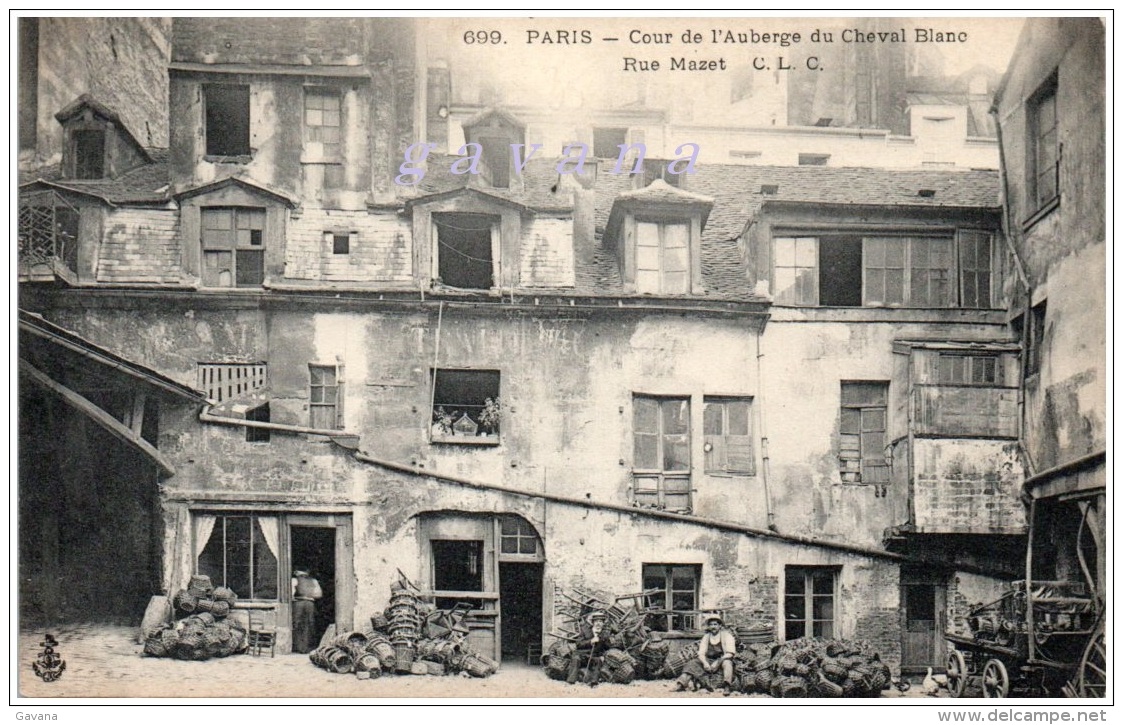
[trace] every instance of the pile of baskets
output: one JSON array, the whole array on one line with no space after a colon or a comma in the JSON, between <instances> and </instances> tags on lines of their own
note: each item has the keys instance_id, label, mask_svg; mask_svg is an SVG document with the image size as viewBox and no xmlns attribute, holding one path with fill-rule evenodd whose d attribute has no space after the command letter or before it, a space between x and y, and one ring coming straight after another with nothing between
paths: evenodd
<instances>
[{"instance_id":1,"label":"pile of baskets","mask_svg":"<svg viewBox=\"0 0 1123 725\"><path fill-rule=\"evenodd\" d=\"M246 630L237 622L227 618L237 597L233 591L224 587L214 588L206 575L194 575L187 589L176 592L173 602L178 620L172 624L163 624L145 633L144 654L149 656L193 660L204 660L214 657L223 657L246 651Z\"/></svg>"},{"instance_id":2,"label":"pile of baskets","mask_svg":"<svg viewBox=\"0 0 1123 725\"><path fill-rule=\"evenodd\" d=\"M410 672L416 656L422 621L421 604L417 595L400 582L394 582L391 588L390 602L385 611L384 615L387 622L386 629L396 656L396 669L400 672Z\"/></svg>"},{"instance_id":3,"label":"pile of baskets","mask_svg":"<svg viewBox=\"0 0 1123 725\"><path fill-rule=\"evenodd\" d=\"M734 657L735 669L744 692L769 694L774 697L799 698L876 697L891 685L891 672L878 655L863 644L845 640L805 637L777 645L773 643L751 645Z\"/></svg>"},{"instance_id":4,"label":"pile of baskets","mask_svg":"<svg viewBox=\"0 0 1123 725\"><path fill-rule=\"evenodd\" d=\"M360 679L368 679L380 677L384 670L393 670L396 666L395 652L387 639L380 635L372 635L356 631L340 635L311 652L309 656L312 663L321 668L337 674L353 673Z\"/></svg>"}]
</instances>

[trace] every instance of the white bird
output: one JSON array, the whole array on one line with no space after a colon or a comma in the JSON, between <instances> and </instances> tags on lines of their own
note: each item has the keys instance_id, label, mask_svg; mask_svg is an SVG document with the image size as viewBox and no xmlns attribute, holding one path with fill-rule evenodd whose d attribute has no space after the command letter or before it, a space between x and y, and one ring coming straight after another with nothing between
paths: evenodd
<instances>
[{"instance_id":1,"label":"white bird","mask_svg":"<svg viewBox=\"0 0 1123 725\"><path fill-rule=\"evenodd\" d=\"M922 683L922 691L929 696L935 696L939 689L939 685L933 676L933 672L931 667L927 668L927 673Z\"/></svg>"}]
</instances>

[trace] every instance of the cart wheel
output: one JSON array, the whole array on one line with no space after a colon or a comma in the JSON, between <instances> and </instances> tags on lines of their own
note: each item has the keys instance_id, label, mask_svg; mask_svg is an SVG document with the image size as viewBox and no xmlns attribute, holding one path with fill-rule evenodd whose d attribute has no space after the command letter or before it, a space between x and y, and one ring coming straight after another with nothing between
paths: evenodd
<instances>
[{"instance_id":1,"label":"cart wheel","mask_svg":"<svg viewBox=\"0 0 1123 725\"><path fill-rule=\"evenodd\" d=\"M982 679L983 696L987 698L1005 698L1009 694L1010 682L1007 670L1004 664L999 659L989 659L985 664Z\"/></svg>"},{"instance_id":2,"label":"cart wheel","mask_svg":"<svg viewBox=\"0 0 1123 725\"><path fill-rule=\"evenodd\" d=\"M962 653L957 650L951 650L948 656L946 677L947 675L948 688L950 695L954 698L962 697L966 687L967 674L965 661Z\"/></svg>"},{"instance_id":3,"label":"cart wheel","mask_svg":"<svg viewBox=\"0 0 1123 725\"><path fill-rule=\"evenodd\" d=\"M1106 649L1104 632L1102 626L1086 647L1078 670L1077 691L1079 697L1094 697L1101 698L1106 696Z\"/></svg>"}]
</instances>

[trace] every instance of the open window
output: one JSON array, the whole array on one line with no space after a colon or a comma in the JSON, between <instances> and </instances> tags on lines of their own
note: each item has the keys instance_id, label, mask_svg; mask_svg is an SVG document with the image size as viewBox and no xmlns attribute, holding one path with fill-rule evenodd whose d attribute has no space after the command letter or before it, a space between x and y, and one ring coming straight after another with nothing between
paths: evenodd
<instances>
[{"instance_id":1,"label":"open window","mask_svg":"<svg viewBox=\"0 0 1123 725\"><path fill-rule=\"evenodd\" d=\"M593 129L593 154L596 158L605 159L617 159L620 153L620 146L627 145L628 135L628 127L602 127Z\"/></svg>"},{"instance_id":2,"label":"open window","mask_svg":"<svg viewBox=\"0 0 1123 725\"><path fill-rule=\"evenodd\" d=\"M432 415L431 438L433 442L494 445L499 443L500 423L500 372L495 370L438 369L433 372Z\"/></svg>"},{"instance_id":3,"label":"open window","mask_svg":"<svg viewBox=\"0 0 1123 725\"><path fill-rule=\"evenodd\" d=\"M436 243L434 253L437 276L441 284L452 287L471 289L490 289L495 287L497 251L499 232L499 216L468 213L440 213L433 215Z\"/></svg>"},{"instance_id":4,"label":"open window","mask_svg":"<svg viewBox=\"0 0 1123 725\"><path fill-rule=\"evenodd\" d=\"M843 381L841 385L840 466L842 483L886 484L889 480L889 469L885 454L887 442L887 408L889 383L878 381Z\"/></svg>"},{"instance_id":5,"label":"open window","mask_svg":"<svg viewBox=\"0 0 1123 725\"><path fill-rule=\"evenodd\" d=\"M205 84L203 88L205 112L206 155L218 157L242 157L251 155L250 140L250 89L248 85L223 84Z\"/></svg>"}]
</instances>

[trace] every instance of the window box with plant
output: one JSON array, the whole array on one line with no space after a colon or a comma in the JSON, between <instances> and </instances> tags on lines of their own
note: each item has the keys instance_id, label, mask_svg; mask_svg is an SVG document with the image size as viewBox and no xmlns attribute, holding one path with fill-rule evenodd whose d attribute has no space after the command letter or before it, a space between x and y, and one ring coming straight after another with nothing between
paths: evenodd
<instances>
[{"instance_id":1,"label":"window box with plant","mask_svg":"<svg viewBox=\"0 0 1123 725\"><path fill-rule=\"evenodd\" d=\"M499 441L501 414L499 391L499 372L483 370L435 370L434 375L433 401L430 433L432 442L474 445L497 445Z\"/></svg>"}]
</instances>

